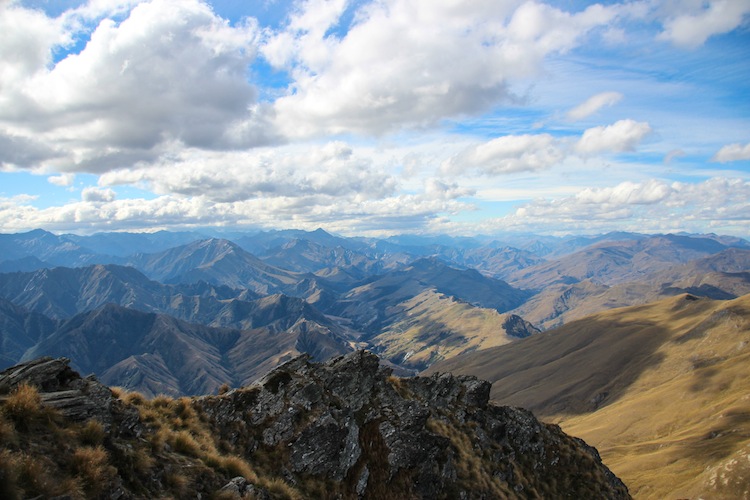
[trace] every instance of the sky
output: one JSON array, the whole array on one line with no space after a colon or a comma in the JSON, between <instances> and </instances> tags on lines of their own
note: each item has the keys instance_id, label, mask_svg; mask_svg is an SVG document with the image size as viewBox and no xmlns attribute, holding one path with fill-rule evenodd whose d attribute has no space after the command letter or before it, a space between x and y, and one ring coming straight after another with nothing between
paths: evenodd
<instances>
[{"instance_id":1,"label":"sky","mask_svg":"<svg viewBox=\"0 0 750 500\"><path fill-rule=\"evenodd\" d=\"M503 233L590 234L612 231L718 233L750 238L750 0L637 0L625 1L535 0L254 0L0 0L0 233L11 233L40 228L55 232L189 230L209 227L236 230L321 228L340 235L384 236L394 234L498 235Z\"/></svg>"}]
</instances>

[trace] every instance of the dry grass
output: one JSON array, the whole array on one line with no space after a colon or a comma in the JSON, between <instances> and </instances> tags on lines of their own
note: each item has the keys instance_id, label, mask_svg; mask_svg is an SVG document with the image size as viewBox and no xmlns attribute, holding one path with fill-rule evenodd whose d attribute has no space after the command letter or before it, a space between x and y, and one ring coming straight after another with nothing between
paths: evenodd
<instances>
[{"instance_id":1,"label":"dry grass","mask_svg":"<svg viewBox=\"0 0 750 500\"><path fill-rule=\"evenodd\" d=\"M646 305L604 312L509 346L479 352L449 361L432 369L472 374L493 381L492 398L499 403L528 407L545 420L558 422L565 432L582 438L600 451L604 462L625 482L636 498L674 498L685 497L730 498L710 476L750 444L750 295L731 301L692 300L681 296ZM737 466L721 480L729 484L742 483L732 491L750 491L750 475Z\"/></svg>"},{"instance_id":2,"label":"dry grass","mask_svg":"<svg viewBox=\"0 0 750 500\"><path fill-rule=\"evenodd\" d=\"M78 431L78 438L81 444L92 446L101 445L103 442L106 435L104 427L101 422L92 419L86 422Z\"/></svg>"},{"instance_id":3,"label":"dry grass","mask_svg":"<svg viewBox=\"0 0 750 500\"><path fill-rule=\"evenodd\" d=\"M66 478L61 480L54 475L54 465L47 457L37 457L24 452L12 452L4 449L0 454L0 488L1 498L32 498L37 496L50 497L67 494L75 498L83 498L83 493L80 485L74 478Z\"/></svg>"},{"instance_id":4,"label":"dry grass","mask_svg":"<svg viewBox=\"0 0 750 500\"><path fill-rule=\"evenodd\" d=\"M105 491L109 483L113 480L116 475L116 470L109 463L109 456L106 450L100 446L94 447L83 447L76 449L73 453L71 462L73 470L76 476L82 480L84 489L87 495L91 496L95 496Z\"/></svg>"},{"instance_id":5,"label":"dry grass","mask_svg":"<svg viewBox=\"0 0 750 500\"><path fill-rule=\"evenodd\" d=\"M175 452L193 457L198 458L202 455L201 451L201 447L197 440L188 432L184 431L171 432L167 438L167 442Z\"/></svg>"},{"instance_id":6,"label":"dry grass","mask_svg":"<svg viewBox=\"0 0 750 500\"><path fill-rule=\"evenodd\" d=\"M279 478L263 478L259 480L259 485L267 490L271 494L272 498L277 498L285 500L301 500L302 496L293 488L283 480Z\"/></svg>"},{"instance_id":7,"label":"dry grass","mask_svg":"<svg viewBox=\"0 0 750 500\"><path fill-rule=\"evenodd\" d=\"M408 366L420 367L441 360L450 358L468 350L483 349L506 344L513 340L505 334L503 327L506 316L492 309L479 308L443 295L431 290L427 290L386 311L389 315L396 318L385 331L377 336L377 342L384 347L383 358L396 359L401 362L407 353L412 352L404 364Z\"/></svg>"},{"instance_id":8,"label":"dry grass","mask_svg":"<svg viewBox=\"0 0 750 500\"><path fill-rule=\"evenodd\" d=\"M178 498L186 496L188 494L190 485L190 479L182 473L175 471L170 471L165 476L165 482L170 491L174 493Z\"/></svg>"},{"instance_id":9,"label":"dry grass","mask_svg":"<svg viewBox=\"0 0 750 500\"><path fill-rule=\"evenodd\" d=\"M465 425L463 431L459 430L456 425L444 419L431 418L426 421L426 428L436 434L448 438L456 454L456 467L459 483L469 491L486 493L495 498L506 498L511 492L506 489L498 478L494 476L492 472L486 469L485 462L474 447L470 438L471 430Z\"/></svg>"},{"instance_id":10,"label":"dry grass","mask_svg":"<svg viewBox=\"0 0 750 500\"><path fill-rule=\"evenodd\" d=\"M34 419L43 413L43 409L41 403L41 398L37 388L26 383L23 383L14 389L9 395L3 404L4 412L17 423Z\"/></svg>"}]
</instances>

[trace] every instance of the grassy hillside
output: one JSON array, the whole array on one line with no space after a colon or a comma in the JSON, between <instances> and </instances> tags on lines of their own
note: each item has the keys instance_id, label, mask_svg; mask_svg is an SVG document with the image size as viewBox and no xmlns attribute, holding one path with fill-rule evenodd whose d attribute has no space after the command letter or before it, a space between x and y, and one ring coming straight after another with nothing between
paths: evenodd
<instances>
[{"instance_id":1,"label":"grassy hillside","mask_svg":"<svg viewBox=\"0 0 750 500\"><path fill-rule=\"evenodd\" d=\"M650 304L602 312L520 342L460 356L432 366L429 371L448 371L475 375L493 382L492 398L497 402L530 408L542 419L559 423L566 432L579 436L599 449L605 463L626 482L635 498L676 498L701 496L711 498L746 498L750 493L750 303L750 294L731 301L714 301L683 295Z\"/></svg>"},{"instance_id":2,"label":"grassy hillside","mask_svg":"<svg viewBox=\"0 0 750 500\"><path fill-rule=\"evenodd\" d=\"M380 355L386 359L406 367L420 369L434 362L452 357L463 353L505 344L539 331L518 317L519 327L513 330L510 315L500 313L493 309L476 307L452 297L441 294L433 290L427 290L413 297L385 310L391 322L381 333L373 338L372 342L378 346Z\"/></svg>"}]
</instances>

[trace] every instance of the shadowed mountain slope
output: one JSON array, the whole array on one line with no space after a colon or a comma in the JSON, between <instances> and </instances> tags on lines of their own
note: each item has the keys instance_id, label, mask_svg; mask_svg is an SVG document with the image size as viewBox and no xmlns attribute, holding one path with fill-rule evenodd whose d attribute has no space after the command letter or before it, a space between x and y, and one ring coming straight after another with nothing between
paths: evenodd
<instances>
[{"instance_id":1,"label":"shadowed mountain slope","mask_svg":"<svg viewBox=\"0 0 750 500\"><path fill-rule=\"evenodd\" d=\"M190 321L201 322L216 315L224 306L223 301L236 298L250 300L258 297L251 292L200 283L181 285L166 285L150 280L134 268L114 265L96 265L87 267L42 269L35 272L0 274L0 296L26 308L53 318L66 318L78 313L94 309L108 303L113 303L149 312L164 312Z\"/></svg>"},{"instance_id":2,"label":"shadowed mountain slope","mask_svg":"<svg viewBox=\"0 0 750 500\"><path fill-rule=\"evenodd\" d=\"M540 417L558 422L569 432L576 433L599 448L606 461L630 486L636 496L646 498L684 497L741 498L750 486L750 402L750 379L746 376L750 360L750 294L730 301L715 301L683 295L650 304L598 313L518 343L460 356L432 366L427 372L446 371L475 375L493 381L492 400L531 408Z\"/></svg>"},{"instance_id":3,"label":"shadowed mountain slope","mask_svg":"<svg viewBox=\"0 0 750 500\"><path fill-rule=\"evenodd\" d=\"M8 301L0 298L0 369L9 366L19 361L24 353L41 339L52 333L58 326L58 322L38 313L31 312Z\"/></svg>"},{"instance_id":4,"label":"shadowed mountain slope","mask_svg":"<svg viewBox=\"0 0 750 500\"><path fill-rule=\"evenodd\" d=\"M209 239L195 242L154 254L137 255L130 258L130 263L152 279L167 283L192 283L203 281L213 284L229 286L233 288L246 288L260 294L284 292L293 287L306 276L277 268L267 264L230 241L221 239Z\"/></svg>"},{"instance_id":5,"label":"shadowed mountain slope","mask_svg":"<svg viewBox=\"0 0 750 500\"><path fill-rule=\"evenodd\" d=\"M305 351L320 361L350 351L347 339L341 336L336 324L331 328L324 318L313 312L308 319L302 309L293 315L283 301L300 302L298 309L310 308L300 300L277 296L261 299L265 302L257 307L266 313L255 318L257 326L248 330L212 327L185 322L163 314L146 313L109 304L95 310L79 314L65 321L52 333L43 337L26 351L22 359L30 359L42 356L63 356L72 360L75 367L84 373L94 373L107 383L141 391L149 395L162 393L171 395L212 393L225 382L233 386L250 383L264 372Z\"/></svg>"}]
</instances>

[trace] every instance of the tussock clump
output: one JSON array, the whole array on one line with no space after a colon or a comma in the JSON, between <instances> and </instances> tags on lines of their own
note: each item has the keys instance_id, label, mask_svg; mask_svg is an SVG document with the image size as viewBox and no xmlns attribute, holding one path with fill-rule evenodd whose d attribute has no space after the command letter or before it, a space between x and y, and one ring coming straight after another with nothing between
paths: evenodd
<instances>
[{"instance_id":1,"label":"tussock clump","mask_svg":"<svg viewBox=\"0 0 750 500\"><path fill-rule=\"evenodd\" d=\"M88 421L82 426L78 432L78 437L81 444L93 446L100 445L102 444L106 435L104 427L101 422L92 419Z\"/></svg>"},{"instance_id":2,"label":"tussock clump","mask_svg":"<svg viewBox=\"0 0 750 500\"><path fill-rule=\"evenodd\" d=\"M171 433L167 439L167 442L175 452L197 458L201 456L201 449L200 445L190 433L185 431L179 431L177 432Z\"/></svg>"},{"instance_id":3,"label":"tussock clump","mask_svg":"<svg viewBox=\"0 0 750 500\"><path fill-rule=\"evenodd\" d=\"M87 495L91 496L95 496L105 491L110 481L112 481L116 475L117 471L109 463L109 456L106 450L101 446L94 447L82 447L75 450L72 456L72 468L76 477L82 480L84 489Z\"/></svg>"},{"instance_id":4,"label":"tussock clump","mask_svg":"<svg viewBox=\"0 0 750 500\"><path fill-rule=\"evenodd\" d=\"M12 391L5 401L3 407L6 414L17 423L34 419L43 413L43 409L41 403L41 398L37 388L26 383L22 383Z\"/></svg>"}]
</instances>

